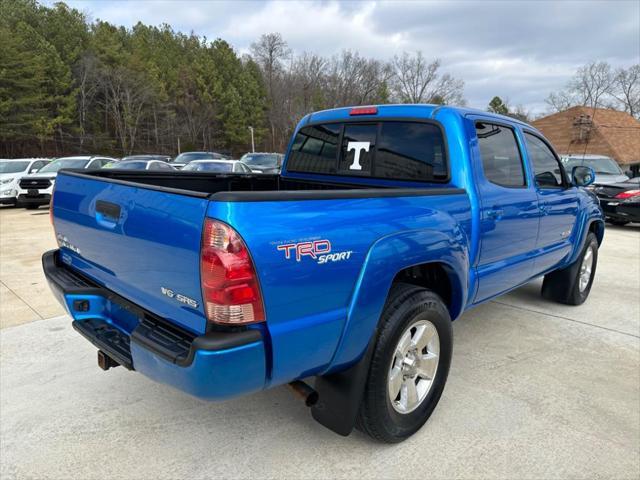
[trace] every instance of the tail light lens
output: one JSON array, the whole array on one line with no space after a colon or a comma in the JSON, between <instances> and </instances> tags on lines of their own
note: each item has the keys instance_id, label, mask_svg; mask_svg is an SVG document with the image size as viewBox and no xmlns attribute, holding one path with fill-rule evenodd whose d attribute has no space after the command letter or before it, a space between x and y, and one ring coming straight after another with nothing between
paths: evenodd
<instances>
[{"instance_id":1,"label":"tail light lens","mask_svg":"<svg viewBox=\"0 0 640 480\"><path fill-rule=\"evenodd\" d=\"M638 196L640 196L640 190L627 190L629 191L622 192L616 195L615 198L618 199L626 199Z\"/></svg>"},{"instance_id":2,"label":"tail light lens","mask_svg":"<svg viewBox=\"0 0 640 480\"><path fill-rule=\"evenodd\" d=\"M243 241L234 229L224 223L206 218L204 226L201 249L201 285L205 312L208 320L217 324L240 325L261 322L265 320L263 303L258 280L255 269L247 248Z\"/></svg>"}]
</instances>

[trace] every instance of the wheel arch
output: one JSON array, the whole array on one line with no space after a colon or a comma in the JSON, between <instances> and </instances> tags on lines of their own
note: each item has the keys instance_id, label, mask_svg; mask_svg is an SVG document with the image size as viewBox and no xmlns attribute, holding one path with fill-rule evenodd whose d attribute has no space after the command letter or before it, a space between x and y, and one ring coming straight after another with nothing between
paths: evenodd
<instances>
[{"instance_id":1,"label":"wheel arch","mask_svg":"<svg viewBox=\"0 0 640 480\"><path fill-rule=\"evenodd\" d=\"M370 340L375 334L380 316L394 281L404 281L412 279L409 283L414 283L434 290L449 300L444 299L452 319L457 318L463 310L467 300L469 265L468 243L464 234L457 224L452 224L449 229L407 231L382 238L371 247L363 266L351 299L344 328L333 358L325 373L342 369L362 356ZM433 288L437 282L444 282L445 277L448 283Z\"/></svg>"}]
</instances>

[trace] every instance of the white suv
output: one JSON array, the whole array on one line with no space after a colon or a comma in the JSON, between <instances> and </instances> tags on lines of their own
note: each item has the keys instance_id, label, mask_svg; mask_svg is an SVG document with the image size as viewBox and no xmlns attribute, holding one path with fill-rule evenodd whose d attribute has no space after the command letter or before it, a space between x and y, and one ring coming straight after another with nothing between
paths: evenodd
<instances>
[{"instance_id":1,"label":"white suv","mask_svg":"<svg viewBox=\"0 0 640 480\"><path fill-rule=\"evenodd\" d=\"M11 205L16 205L19 185L21 178L28 174L36 172L48 164L51 160L40 158L24 158L20 159L0 159L0 204Z\"/></svg>"},{"instance_id":2,"label":"white suv","mask_svg":"<svg viewBox=\"0 0 640 480\"><path fill-rule=\"evenodd\" d=\"M19 205L25 206L28 209L35 209L42 205L46 205L50 203L51 196L58 171L62 169L99 169L111 162L116 162L116 159L107 157L89 156L75 156L58 158L47 165L34 174L26 175L20 179L17 200Z\"/></svg>"}]
</instances>

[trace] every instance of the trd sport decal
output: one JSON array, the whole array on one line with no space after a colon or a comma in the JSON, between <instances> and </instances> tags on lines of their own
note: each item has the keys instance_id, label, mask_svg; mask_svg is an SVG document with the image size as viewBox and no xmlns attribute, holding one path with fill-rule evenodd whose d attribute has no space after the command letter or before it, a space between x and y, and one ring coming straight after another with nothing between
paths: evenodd
<instances>
[{"instance_id":1,"label":"trd sport decal","mask_svg":"<svg viewBox=\"0 0 640 480\"><path fill-rule=\"evenodd\" d=\"M307 256L314 260L319 264L348 260L353 252L349 251L336 252L332 253L332 247L329 240L324 239L297 243L282 244L276 247L278 251L283 251L287 260L295 258L297 262L301 261L303 257Z\"/></svg>"}]
</instances>

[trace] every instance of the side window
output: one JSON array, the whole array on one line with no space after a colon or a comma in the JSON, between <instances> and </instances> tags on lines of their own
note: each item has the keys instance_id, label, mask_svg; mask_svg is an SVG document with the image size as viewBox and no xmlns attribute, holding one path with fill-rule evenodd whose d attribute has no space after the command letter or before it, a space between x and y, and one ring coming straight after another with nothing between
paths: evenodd
<instances>
[{"instance_id":1,"label":"side window","mask_svg":"<svg viewBox=\"0 0 640 480\"><path fill-rule=\"evenodd\" d=\"M560 162L545 142L535 135L525 132L525 136L528 155L533 167L536 184L540 187L545 187L558 188L563 186L563 181L562 168Z\"/></svg>"},{"instance_id":2,"label":"side window","mask_svg":"<svg viewBox=\"0 0 640 480\"><path fill-rule=\"evenodd\" d=\"M336 160L341 124L325 124L315 126L302 128L297 134L294 140L289 158L287 167L289 171L329 174L336 173Z\"/></svg>"},{"instance_id":3,"label":"side window","mask_svg":"<svg viewBox=\"0 0 640 480\"><path fill-rule=\"evenodd\" d=\"M507 187L521 187L526 186L526 179L523 164L514 131L507 127L479 121L476 125L476 130L485 178L495 184Z\"/></svg>"}]
</instances>

